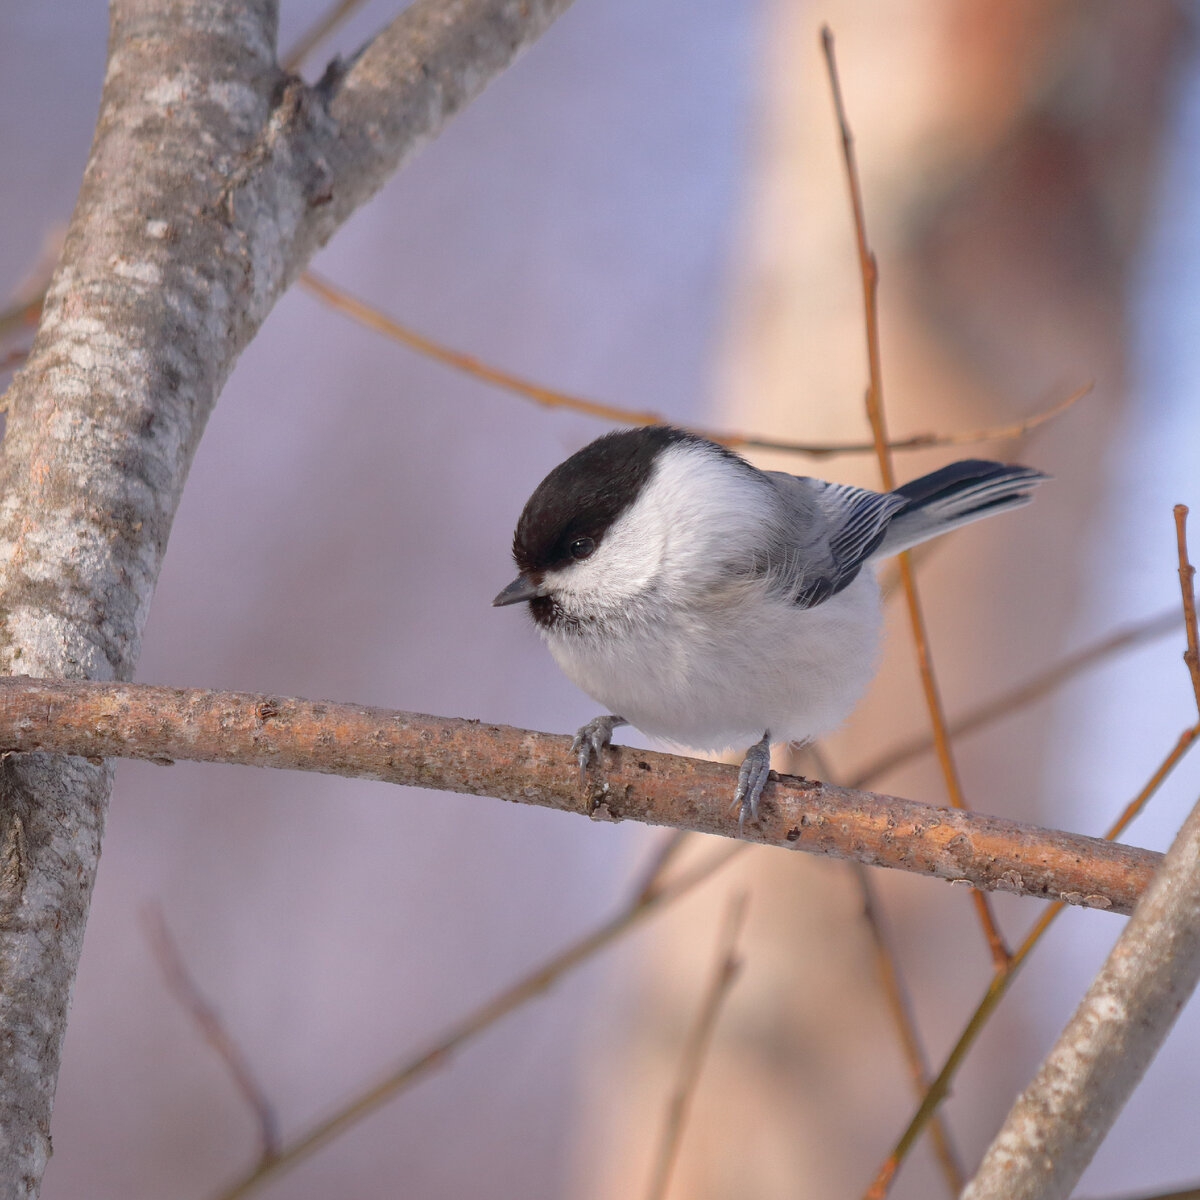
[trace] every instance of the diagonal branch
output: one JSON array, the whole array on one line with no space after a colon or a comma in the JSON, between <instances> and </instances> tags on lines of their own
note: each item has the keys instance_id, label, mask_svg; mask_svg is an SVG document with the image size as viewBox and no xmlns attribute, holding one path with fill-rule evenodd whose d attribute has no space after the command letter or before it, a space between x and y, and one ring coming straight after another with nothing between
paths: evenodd
<instances>
[{"instance_id":1,"label":"diagonal branch","mask_svg":"<svg viewBox=\"0 0 1200 1200\"><path fill-rule=\"evenodd\" d=\"M278 0L111 0L109 54L94 140L74 211L29 357L6 393L7 417L0 471L0 672L118 680L132 676L154 587L191 460L215 401L236 359L309 257L394 169L539 35L570 0L416 0L352 63L311 88L281 70L274 58ZM50 1152L49 1127L67 1009L91 897L111 780L110 767L81 759L31 755L0 762L0 1171L0 1196L35 1197Z\"/></svg>"},{"instance_id":2,"label":"diagonal branch","mask_svg":"<svg viewBox=\"0 0 1200 1200\"><path fill-rule=\"evenodd\" d=\"M635 425L669 424L663 415L578 396L542 385L437 341L396 320L313 271L305 271L298 282L328 306L376 332L446 366L546 407L565 409L593 417ZM1090 382L1043 410L1008 425L947 434L924 433L889 442L891 450L909 450L1018 438L1062 414L1092 389ZM717 443L734 449L779 451L817 458L876 452L874 442L840 443L816 443L774 439L747 433L701 429L693 426L692 431Z\"/></svg>"},{"instance_id":3,"label":"diagonal branch","mask_svg":"<svg viewBox=\"0 0 1200 1200\"><path fill-rule=\"evenodd\" d=\"M348 704L148 685L17 679L0 679L0 749L11 763L36 750L75 755L98 764L113 756L167 763L177 759L304 770L498 798L614 821L628 819L728 837L737 836L737 819L729 804L737 769L725 764L615 747L602 778L581 789L567 738L464 719L429 716ZM746 840L935 876L951 882L1128 913L1161 857L1149 851L997 818L790 776L778 776L763 792L763 819Z\"/></svg>"},{"instance_id":4,"label":"diagonal branch","mask_svg":"<svg viewBox=\"0 0 1200 1200\"><path fill-rule=\"evenodd\" d=\"M1200 980L1200 806L1197 802L1100 971L1030 1085L1017 1100L963 1196L965 1200L1066 1200L1147 1068Z\"/></svg>"}]
</instances>

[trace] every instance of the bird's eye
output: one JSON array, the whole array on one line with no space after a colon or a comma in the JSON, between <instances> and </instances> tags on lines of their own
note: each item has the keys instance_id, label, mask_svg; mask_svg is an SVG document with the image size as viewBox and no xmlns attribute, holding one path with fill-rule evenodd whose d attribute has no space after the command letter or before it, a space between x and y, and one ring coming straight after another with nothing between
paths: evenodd
<instances>
[{"instance_id":1,"label":"bird's eye","mask_svg":"<svg viewBox=\"0 0 1200 1200\"><path fill-rule=\"evenodd\" d=\"M596 547L593 539L589 537L582 537L574 540L571 544L569 548L571 556L577 560L585 559L591 555Z\"/></svg>"}]
</instances>

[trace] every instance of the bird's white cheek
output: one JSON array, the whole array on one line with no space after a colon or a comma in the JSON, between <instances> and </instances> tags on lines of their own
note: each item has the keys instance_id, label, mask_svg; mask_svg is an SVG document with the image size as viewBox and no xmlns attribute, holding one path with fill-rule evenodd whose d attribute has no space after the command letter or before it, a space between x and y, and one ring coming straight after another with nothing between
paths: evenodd
<instances>
[{"instance_id":1,"label":"bird's white cheek","mask_svg":"<svg viewBox=\"0 0 1200 1200\"><path fill-rule=\"evenodd\" d=\"M651 591L656 585L661 569L664 539L630 522L617 522L592 556L567 567L546 573L545 582L562 604L583 607L605 609L618 607Z\"/></svg>"}]
</instances>

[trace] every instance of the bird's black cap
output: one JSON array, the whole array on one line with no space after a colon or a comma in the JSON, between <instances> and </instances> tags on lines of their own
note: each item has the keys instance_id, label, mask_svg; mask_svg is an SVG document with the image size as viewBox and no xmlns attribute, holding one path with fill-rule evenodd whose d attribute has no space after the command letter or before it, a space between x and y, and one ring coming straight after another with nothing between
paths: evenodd
<instances>
[{"instance_id":1,"label":"bird's black cap","mask_svg":"<svg viewBox=\"0 0 1200 1200\"><path fill-rule=\"evenodd\" d=\"M690 433L668 426L648 426L610 433L600 437L555 467L535 489L519 518L513 542L513 557L523 576L537 578L541 572L572 562L571 546L582 537L599 543L609 528L634 501L648 479L657 456L670 445L688 441L703 442Z\"/></svg>"}]
</instances>

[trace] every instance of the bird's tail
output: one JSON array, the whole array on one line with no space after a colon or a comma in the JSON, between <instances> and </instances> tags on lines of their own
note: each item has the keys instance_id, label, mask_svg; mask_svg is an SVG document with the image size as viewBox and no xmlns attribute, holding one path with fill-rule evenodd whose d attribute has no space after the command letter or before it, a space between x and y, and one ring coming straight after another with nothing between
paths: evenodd
<instances>
[{"instance_id":1,"label":"bird's tail","mask_svg":"<svg viewBox=\"0 0 1200 1200\"><path fill-rule=\"evenodd\" d=\"M1032 489L1049 477L1031 468L982 460L962 460L896 488L893 493L909 502L891 520L879 548L872 557L885 557L899 553L931 538L981 518L1022 506L1030 501Z\"/></svg>"}]
</instances>

